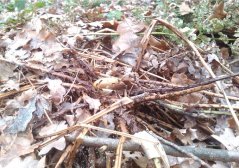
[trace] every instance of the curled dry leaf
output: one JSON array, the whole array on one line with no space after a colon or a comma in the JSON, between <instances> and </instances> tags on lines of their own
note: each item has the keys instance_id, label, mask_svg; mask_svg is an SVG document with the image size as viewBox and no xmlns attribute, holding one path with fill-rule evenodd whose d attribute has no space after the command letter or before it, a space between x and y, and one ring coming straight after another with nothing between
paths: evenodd
<instances>
[{"instance_id":1,"label":"curled dry leaf","mask_svg":"<svg viewBox=\"0 0 239 168\"><path fill-rule=\"evenodd\" d=\"M123 161L121 162L123 163L129 161L131 159L133 159L136 164L141 168L147 168L148 163L149 159L147 157L143 156L141 152L136 152L138 151L133 152L129 151L123 151L124 157L125 157Z\"/></svg>"},{"instance_id":2,"label":"curled dry leaf","mask_svg":"<svg viewBox=\"0 0 239 168\"><path fill-rule=\"evenodd\" d=\"M72 126L77 123L81 122L85 120L91 116L90 112L86 109L78 108L75 110L75 114L73 115L65 115L64 117L69 125Z\"/></svg>"},{"instance_id":3,"label":"curled dry leaf","mask_svg":"<svg viewBox=\"0 0 239 168\"><path fill-rule=\"evenodd\" d=\"M224 132L222 134L218 135L215 134L211 136L218 141L229 150L238 150L239 146L239 136L235 136L232 129L228 128L225 128Z\"/></svg>"},{"instance_id":4,"label":"curled dry leaf","mask_svg":"<svg viewBox=\"0 0 239 168\"><path fill-rule=\"evenodd\" d=\"M124 32L122 35L121 33L118 39L117 39L113 45L113 51L116 53L120 53L125 51L131 48L137 47L138 46L140 41L139 42L139 38L135 33L131 32Z\"/></svg>"},{"instance_id":5,"label":"curled dry leaf","mask_svg":"<svg viewBox=\"0 0 239 168\"><path fill-rule=\"evenodd\" d=\"M129 19L125 18L124 21L120 22L117 28L117 32L121 34L124 34L126 32L131 32L135 33L143 31L146 27L145 26L143 23L136 23Z\"/></svg>"},{"instance_id":6,"label":"curled dry leaf","mask_svg":"<svg viewBox=\"0 0 239 168\"><path fill-rule=\"evenodd\" d=\"M224 11L224 3L222 0L219 4L215 4L213 11L213 14L208 18L211 19L216 18L222 20L227 16L227 12Z\"/></svg>"},{"instance_id":7,"label":"curled dry leaf","mask_svg":"<svg viewBox=\"0 0 239 168\"><path fill-rule=\"evenodd\" d=\"M30 90L25 91L19 96L15 99L19 102L20 102L20 103L23 107L25 104L25 102L27 102L31 99L37 95L37 91L33 89L28 89Z\"/></svg>"},{"instance_id":8,"label":"curled dry leaf","mask_svg":"<svg viewBox=\"0 0 239 168\"><path fill-rule=\"evenodd\" d=\"M101 78L94 82L93 86L97 89L104 89L119 90L125 89L126 87L125 83L121 81L121 79L114 77L108 77L106 78Z\"/></svg>"},{"instance_id":9,"label":"curled dry leaf","mask_svg":"<svg viewBox=\"0 0 239 168\"><path fill-rule=\"evenodd\" d=\"M63 96L64 96L66 92L65 88L61 85L62 83L62 81L58 79L56 80L46 79L46 80L48 83L48 85L47 85L50 91L51 98L53 102L54 103L58 105L62 102L63 98Z\"/></svg>"},{"instance_id":10,"label":"curled dry leaf","mask_svg":"<svg viewBox=\"0 0 239 168\"><path fill-rule=\"evenodd\" d=\"M67 126L65 122L65 121L61 122L58 123L54 124L53 124L43 127L39 133L40 136L44 136L49 135L58 131L60 131L67 128ZM50 143L44 147L40 150L39 155L43 155L48 153L52 148L55 148L59 150L63 150L65 148L66 144L65 139L63 138L61 138L57 140Z\"/></svg>"},{"instance_id":11,"label":"curled dry leaf","mask_svg":"<svg viewBox=\"0 0 239 168\"><path fill-rule=\"evenodd\" d=\"M114 114L109 114L102 116L100 121L99 123L99 127L104 128L111 130L114 130L115 129L115 125L114 121L113 121L115 117ZM96 131L95 134L100 137L109 137L110 135L110 133L100 131Z\"/></svg>"},{"instance_id":12,"label":"curled dry leaf","mask_svg":"<svg viewBox=\"0 0 239 168\"><path fill-rule=\"evenodd\" d=\"M158 139L157 139L153 136L147 132L146 131L143 131L136 133L133 135L139 138L143 137L143 138L151 141L151 142L144 141L137 139L132 139L137 143L139 143L142 147L144 151L149 159L157 158L161 158L163 161L163 163L164 167L168 168L170 167L169 164L167 157L167 156L162 145ZM155 142L156 143L152 143L152 141Z\"/></svg>"},{"instance_id":13,"label":"curled dry leaf","mask_svg":"<svg viewBox=\"0 0 239 168\"><path fill-rule=\"evenodd\" d=\"M135 33L143 30L145 25L133 23L131 20L127 19L124 20L124 21L119 24L117 28L117 32L120 34L119 38L115 41L112 48L113 48L113 51L117 54L113 57L119 56L118 55L123 52L129 53L127 52L132 53L132 49L138 49L140 44L140 39Z\"/></svg>"},{"instance_id":14,"label":"curled dry leaf","mask_svg":"<svg viewBox=\"0 0 239 168\"><path fill-rule=\"evenodd\" d=\"M111 29L116 31L119 24L118 21L114 20L110 20L112 21L102 21L103 27L104 28L106 28Z\"/></svg>"},{"instance_id":15,"label":"curled dry leaf","mask_svg":"<svg viewBox=\"0 0 239 168\"><path fill-rule=\"evenodd\" d=\"M165 51L169 49L169 45L166 41L162 40L159 40L154 37L155 36L150 35L149 44L150 45L154 47L157 47L155 48L161 50Z\"/></svg>"},{"instance_id":16,"label":"curled dry leaf","mask_svg":"<svg viewBox=\"0 0 239 168\"><path fill-rule=\"evenodd\" d=\"M78 108L78 110L77 108L75 112L76 114L75 115L77 122L81 122L85 120L86 119L91 116L90 112L87 110L81 109L83 108Z\"/></svg>"}]
</instances>

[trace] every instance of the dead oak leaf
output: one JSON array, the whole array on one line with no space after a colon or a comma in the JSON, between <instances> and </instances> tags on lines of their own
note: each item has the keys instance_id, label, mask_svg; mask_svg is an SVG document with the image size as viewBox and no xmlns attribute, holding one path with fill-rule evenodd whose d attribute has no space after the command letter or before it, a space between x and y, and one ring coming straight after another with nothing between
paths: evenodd
<instances>
[{"instance_id":1,"label":"dead oak leaf","mask_svg":"<svg viewBox=\"0 0 239 168\"><path fill-rule=\"evenodd\" d=\"M53 80L51 79L46 79L44 80L48 82L48 83L47 87L49 88L52 101L54 104L59 105L63 100L64 96L66 92L65 88L62 85L62 81L58 79Z\"/></svg>"},{"instance_id":2,"label":"dead oak leaf","mask_svg":"<svg viewBox=\"0 0 239 168\"><path fill-rule=\"evenodd\" d=\"M186 2L182 2L182 3L179 7L180 14L182 15L186 15L193 12L193 11L190 7Z\"/></svg>"},{"instance_id":3,"label":"dead oak leaf","mask_svg":"<svg viewBox=\"0 0 239 168\"><path fill-rule=\"evenodd\" d=\"M101 105L100 101L101 100L92 98L85 94L83 94L83 99L89 104L89 108L94 110L96 113L97 109L98 111Z\"/></svg>"},{"instance_id":4,"label":"dead oak leaf","mask_svg":"<svg viewBox=\"0 0 239 168\"><path fill-rule=\"evenodd\" d=\"M212 19L215 18L222 20L227 16L227 12L224 11L224 3L222 0L219 4L215 4L214 8L213 11L214 9L213 13L209 18L210 21Z\"/></svg>"},{"instance_id":5,"label":"dead oak leaf","mask_svg":"<svg viewBox=\"0 0 239 168\"><path fill-rule=\"evenodd\" d=\"M55 132L63 130L67 128L67 125L65 121L60 122L56 123L55 123L45 126L42 128L41 129L39 133L40 136L46 136L51 134ZM54 148L61 151L64 150L64 149L66 145L65 138L63 137L58 139L57 140L50 143L45 146L40 150L39 155L44 155L48 153L52 148Z\"/></svg>"},{"instance_id":6,"label":"dead oak leaf","mask_svg":"<svg viewBox=\"0 0 239 168\"><path fill-rule=\"evenodd\" d=\"M8 63L4 61L0 60L0 73L1 71L0 76L0 80L5 81L7 81L9 78L14 76L14 74L15 76L14 71L17 66L10 63Z\"/></svg>"},{"instance_id":7,"label":"dead oak leaf","mask_svg":"<svg viewBox=\"0 0 239 168\"><path fill-rule=\"evenodd\" d=\"M211 135L212 137L218 141L229 150L237 150L239 147L239 136L235 136L233 130L229 128L225 128L224 132L222 134L218 135L215 134Z\"/></svg>"}]
</instances>

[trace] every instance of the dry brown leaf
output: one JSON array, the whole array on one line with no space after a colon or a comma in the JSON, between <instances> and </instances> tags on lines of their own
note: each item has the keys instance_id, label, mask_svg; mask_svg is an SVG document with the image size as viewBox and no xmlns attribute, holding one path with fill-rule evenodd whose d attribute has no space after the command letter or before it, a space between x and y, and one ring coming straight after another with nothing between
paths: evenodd
<instances>
[{"instance_id":1,"label":"dry brown leaf","mask_svg":"<svg viewBox=\"0 0 239 168\"><path fill-rule=\"evenodd\" d=\"M0 73L1 71L0 76L0 81L4 81L9 79L10 77L14 76L14 72L13 72L14 70L17 66L13 64L7 63L4 61L0 60Z\"/></svg>"},{"instance_id":2,"label":"dry brown leaf","mask_svg":"<svg viewBox=\"0 0 239 168\"><path fill-rule=\"evenodd\" d=\"M48 82L47 88L48 87L50 91L51 98L53 102L54 103L58 105L63 101L63 97L65 94L66 93L66 89L61 85L62 83L62 81L58 79L54 80L48 79L45 80Z\"/></svg>"},{"instance_id":3,"label":"dry brown leaf","mask_svg":"<svg viewBox=\"0 0 239 168\"><path fill-rule=\"evenodd\" d=\"M193 12L193 11L188 4L189 3L183 2L182 2L180 6L179 4L179 11L181 15L185 15Z\"/></svg>"},{"instance_id":4,"label":"dry brown leaf","mask_svg":"<svg viewBox=\"0 0 239 168\"><path fill-rule=\"evenodd\" d=\"M213 11L213 14L208 18L211 19L216 18L222 20L227 16L227 12L224 11L224 3L222 0L219 4L215 4Z\"/></svg>"},{"instance_id":5,"label":"dry brown leaf","mask_svg":"<svg viewBox=\"0 0 239 168\"><path fill-rule=\"evenodd\" d=\"M37 95L37 91L33 89L28 89L30 90L25 91L19 96L15 99L21 103L21 105L23 105L24 106L26 102L30 101L29 100Z\"/></svg>"},{"instance_id":6,"label":"dry brown leaf","mask_svg":"<svg viewBox=\"0 0 239 168\"><path fill-rule=\"evenodd\" d=\"M107 78L101 78L94 82L93 86L97 89L106 89L117 90L121 90L126 88L126 84L125 86L124 82L121 81L121 79L114 77L109 77Z\"/></svg>"},{"instance_id":7,"label":"dry brown leaf","mask_svg":"<svg viewBox=\"0 0 239 168\"><path fill-rule=\"evenodd\" d=\"M233 130L229 128L225 128L224 132L222 134L218 135L214 134L215 135L211 135L212 137L218 141L229 150L235 150L239 148L239 136L235 136Z\"/></svg>"},{"instance_id":8,"label":"dry brown leaf","mask_svg":"<svg viewBox=\"0 0 239 168\"><path fill-rule=\"evenodd\" d=\"M113 120L115 119L115 118L114 114L107 114L103 116L102 116L100 121L99 123L99 127L104 128L111 130L115 130L115 124ZM100 137L109 137L110 135L110 133L100 131L96 131L95 134Z\"/></svg>"},{"instance_id":9,"label":"dry brown leaf","mask_svg":"<svg viewBox=\"0 0 239 168\"><path fill-rule=\"evenodd\" d=\"M66 121L64 121L54 124L49 125L42 128L39 133L40 136L45 136L49 135L58 131L60 131L67 128L67 126L65 122ZM59 150L63 150L64 149L66 145L65 138L63 137L59 139L56 139L58 140L52 142L45 146L40 150L39 155L44 155L48 153L52 148L55 148Z\"/></svg>"},{"instance_id":10,"label":"dry brown leaf","mask_svg":"<svg viewBox=\"0 0 239 168\"><path fill-rule=\"evenodd\" d=\"M1 151L0 156L0 167L3 166L3 167L7 165L12 159L25 155L27 150L30 150L31 143L33 142L32 134L30 133L25 133L27 134L12 135L2 134L2 136L0 136ZM28 153L34 152L32 151L34 150L27 152Z\"/></svg>"},{"instance_id":11,"label":"dry brown leaf","mask_svg":"<svg viewBox=\"0 0 239 168\"><path fill-rule=\"evenodd\" d=\"M171 79L171 81L173 84L180 85L187 85L195 83L194 82L194 81L188 78L187 75L186 75L183 73L177 74L179 73L174 73Z\"/></svg>"},{"instance_id":12,"label":"dry brown leaf","mask_svg":"<svg viewBox=\"0 0 239 168\"><path fill-rule=\"evenodd\" d=\"M117 56L120 53L125 52L123 51L127 52L127 50L131 50L129 53L133 52L132 51L132 48L138 48L140 44L140 39L135 33L143 30L145 26L141 24L137 24L128 19L126 19L120 23L117 28L117 32L120 34L119 38L115 41L112 47L114 52L115 52Z\"/></svg>"},{"instance_id":13,"label":"dry brown leaf","mask_svg":"<svg viewBox=\"0 0 239 168\"><path fill-rule=\"evenodd\" d=\"M90 112L87 110L81 109L83 108L78 108L78 110L77 108L75 112L76 114L75 113L76 120L77 122L81 122L85 120L86 119L91 116Z\"/></svg>"},{"instance_id":14,"label":"dry brown leaf","mask_svg":"<svg viewBox=\"0 0 239 168\"><path fill-rule=\"evenodd\" d=\"M142 23L136 23L129 19L125 18L122 22L120 22L117 28L117 32L121 35L121 34L125 34L126 32L130 32L135 33L143 31L145 29L145 25Z\"/></svg>"},{"instance_id":15,"label":"dry brown leaf","mask_svg":"<svg viewBox=\"0 0 239 168\"><path fill-rule=\"evenodd\" d=\"M100 100L99 99L95 99L90 97L84 93L83 94L83 99L89 104L89 108L94 110L94 112L98 111L101 105Z\"/></svg>"},{"instance_id":16,"label":"dry brown leaf","mask_svg":"<svg viewBox=\"0 0 239 168\"><path fill-rule=\"evenodd\" d=\"M117 53L121 53L131 48L133 48L139 46L140 42L140 40L138 36L133 32L131 31L127 31L129 32L124 32L120 34L119 38L114 42L113 47L112 47L114 52Z\"/></svg>"},{"instance_id":17,"label":"dry brown leaf","mask_svg":"<svg viewBox=\"0 0 239 168\"><path fill-rule=\"evenodd\" d=\"M155 47L160 50L165 51L169 49L169 45L166 41L162 40L159 40L154 37L155 36L150 35L149 44L150 45Z\"/></svg>"},{"instance_id":18,"label":"dry brown leaf","mask_svg":"<svg viewBox=\"0 0 239 168\"><path fill-rule=\"evenodd\" d=\"M192 104L199 103L207 103L208 101L208 100L203 94L199 93L192 93L190 94L181 96L177 98L177 101L184 103Z\"/></svg>"},{"instance_id":19,"label":"dry brown leaf","mask_svg":"<svg viewBox=\"0 0 239 168\"><path fill-rule=\"evenodd\" d=\"M118 21L114 20L110 20L112 21L106 21L102 22L103 26L103 28L108 28L116 31L119 24Z\"/></svg>"},{"instance_id":20,"label":"dry brown leaf","mask_svg":"<svg viewBox=\"0 0 239 168\"><path fill-rule=\"evenodd\" d=\"M13 40L8 38L5 38L4 42L9 44L6 47L5 58L11 61L16 62L20 60L21 61L27 59L28 63L30 61L36 61L39 63L48 63L58 59L62 58L62 54L58 54L63 50L63 48L60 43L56 40L55 36L49 31L43 28L42 23L43 22L39 19L36 18L29 22L23 27L21 32L19 32L14 36Z\"/></svg>"},{"instance_id":21,"label":"dry brown leaf","mask_svg":"<svg viewBox=\"0 0 239 168\"><path fill-rule=\"evenodd\" d=\"M203 94L199 93L192 93L190 94L189 94L177 97L174 97L174 99L180 102L187 103L193 103L191 104L200 103L207 103L208 101L208 100ZM180 74L174 73L173 77L172 75L171 81L173 84L186 86L191 84L195 83L194 81L190 79L183 73Z\"/></svg>"},{"instance_id":22,"label":"dry brown leaf","mask_svg":"<svg viewBox=\"0 0 239 168\"><path fill-rule=\"evenodd\" d=\"M229 49L230 48L223 47L221 48L220 49L221 55L223 59L228 60L230 56Z\"/></svg>"}]
</instances>

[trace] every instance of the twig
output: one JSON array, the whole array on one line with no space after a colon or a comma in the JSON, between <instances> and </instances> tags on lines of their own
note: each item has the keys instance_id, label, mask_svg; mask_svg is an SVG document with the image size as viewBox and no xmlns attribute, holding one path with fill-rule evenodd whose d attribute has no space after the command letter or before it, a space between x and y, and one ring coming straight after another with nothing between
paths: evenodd
<instances>
[{"instance_id":1,"label":"twig","mask_svg":"<svg viewBox=\"0 0 239 168\"><path fill-rule=\"evenodd\" d=\"M184 90L192 88L200 87L201 86L210 84L218 81L232 77L239 76L239 72L234 74L233 74L220 77L213 79L209 79L209 80L198 83L187 85L189 86L182 86L170 88L166 88L150 89L146 90L146 92L154 92L154 93L158 92L163 93L167 93L171 91L177 91Z\"/></svg>"},{"instance_id":2,"label":"twig","mask_svg":"<svg viewBox=\"0 0 239 168\"><path fill-rule=\"evenodd\" d=\"M234 64L239 62L239 58L235 59L233 61L229 62L229 65Z\"/></svg>"},{"instance_id":3,"label":"twig","mask_svg":"<svg viewBox=\"0 0 239 168\"><path fill-rule=\"evenodd\" d=\"M138 81L141 83L147 83L151 84L158 85L166 87L182 87L182 85L180 85L169 83L157 81L149 80L145 80L139 79ZM222 98L223 98L225 97L221 94L218 94L211 92L203 90L204 91L200 91L201 93L211 96ZM232 100L239 101L239 97L229 96L227 97Z\"/></svg>"},{"instance_id":4,"label":"twig","mask_svg":"<svg viewBox=\"0 0 239 168\"><path fill-rule=\"evenodd\" d=\"M158 100L157 99L156 103L162 106L171 110L176 113L183 115L191 116L192 117L203 118L207 118L209 117L203 114L207 114L222 115L231 115L231 113L227 112L214 111L210 110L193 110L189 112L186 112L183 107L178 106L166 103L162 101Z\"/></svg>"},{"instance_id":5,"label":"twig","mask_svg":"<svg viewBox=\"0 0 239 168\"><path fill-rule=\"evenodd\" d=\"M150 76L152 76L167 82L168 82L170 81L158 75L152 73L144 70L142 69L139 70L139 71Z\"/></svg>"},{"instance_id":6,"label":"twig","mask_svg":"<svg viewBox=\"0 0 239 168\"><path fill-rule=\"evenodd\" d=\"M123 136L121 136L116 150L116 156L115 161L114 168L119 168L121 167L122 157L123 145L126 140L127 139ZM125 122L121 119L119 119L119 125L123 133L124 132L128 132L126 128Z\"/></svg>"},{"instance_id":7,"label":"twig","mask_svg":"<svg viewBox=\"0 0 239 168\"><path fill-rule=\"evenodd\" d=\"M226 109L230 108L226 105L220 104L199 104L189 103L185 103L172 101L168 103L172 104L182 106L186 107L184 106L199 108L228 108ZM236 110L239 110L239 106L233 105L235 106L231 106Z\"/></svg>"},{"instance_id":8,"label":"twig","mask_svg":"<svg viewBox=\"0 0 239 168\"><path fill-rule=\"evenodd\" d=\"M61 164L62 164L69 153L73 145L71 144L69 144L65 150L64 148L64 151L61 156L60 158L55 166L55 168L60 168Z\"/></svg>"},{"instance_id":9,"label":"twig","mask_svg":"<svg viewBox=\"0 0 239 168\"><path fill-rule=\"evenodd\" d=\"M173 98L171 97L179 96L192 93L197 92L203 90L212 88L213 85L204 85L206 86L202 85L204 86L200 86L192 88L179 91L173 92L162 94L161 93L157 94L153 93L154 94L150 94L143 98L144 99L140 101L148 101L162 99Z\"/></svg>"},{"instance_id":10,"label":"twig","mask_svg":"<svg viewBox=\"0 0 239 168\"><path fill-rule=\"evenodd\" d=\"M82 142L81 138L85 136L87 134L88 130L89 129L85 128L81 131L79 131L76 133L77 137L70 149L67 155L68 157L67 164L66 162L66 167L72 167L74 161L77 153L78 148L79 148L82 143Z\"/></svg>"},{"instance_id":11,"label":"twig","mask_svg":"<svg viewBox=\"0 0 239 168\"><path fill-rule=\"evenodd\" d=\"M52 126L53 123L46 110L44 108L44 113L47 119Z\"/></svg>"},{"instance_id":12,"label":"twig","mask_svg":"<svg viewBox=\"0 0 239 168\"><path fill-rule=\"evenodd\" d=\"M0 100L3 99L4 99L15 94L28 90L32 88L35 88L30 85L26 85L22 87L18 90L12 90L5 93L0 93Z\"/></svg>"},{"instance_id":13,"label":"twig","mask_svg":"<svg viewBox=\"0 0 239 168\"><path fill-rule=\"evenodd\" d=\"M178 148L180 148L187 152L189 152L201 158L202 159L213 161L234 162L238 162L239 164L239 152L237 151L231 151L219 149L215 149L205 148L200 147L200 148L188 146L178 146ZM111 151L115 150L119 142L119 140L117 139L107 138L93 137L85 136L81 138L82 142L82 146L83 145L91 147L96 147L107 146L106 150L110 150ZM186 155L175 149L163 143L162 144L167 155L170 155L178 157L186 157ZM142 151L142 149L140 145L131 141L126 141L123 146L124 150L127 151ZM75 140L70 138L66 140L73 141Z\"/></svg>"},{"instance_id":14,"label":"twig","mask_svg":"<svg viewBox=\"0 0 239 168\"><path fill-rule=\"evenodd\" d=\"M125 105L127 105L133 102L133 100L127 97L125 97L123 98L118 101L114 103L110 106L103 110L88 118L83 121L82 123L89 123L96 120L97 119L98 119L104 115L109 113L116 109L117 109Z\"/></svg>"},{"instance_id":15,"label":"twig","mask_svg":"<svg viewBox=\"0 0 239 168\"><path fill-rule=\"evenodd\" d=\"M77 75L78 77L79 70L78 70L74 79L70 87L63 97L65 98L71 90L76 81Z\"/></svg>"},{"instance_id":16,"label":"twig","mask_svg":"<svg viewBox=\"0 0 239 168\"><path fill-rule=\"evenodd\" d=\"M157 22L156 20L153 20L151 24L147 30L145 31L144 36L141 41L142 50L140 54L137 59L136 65L134 69L135 72L136 70L136 73L139 69L143 56L148 45L149 39L150 39L150 35L154 27Z\"/></svg>"},{"instance_id":17,"label":"twig","mask_svg":"<svg viewBox=\"0 0 239 168\"><path fill-rule=\"evenodd\" d=\"M80 127L88 128L93 129L104 132L106 132L119 135L130 138L132 138L136 139L140 141L141 140L153 143L155 144L155 141L152 141L144 138L140 138L123 132L116 131L103 128L94 126L87 124L79 124ZM154 134L154 136L157 136L157 140L158 139L162 142L176 149L180 152L181 152L194 159L195 160L199 161L202 165L208 168L210 167L209 165L196 156L195 156L192 154L185 151L174 144L168 141L167 141L160 137Z\"/></svg>"}]
</instances>

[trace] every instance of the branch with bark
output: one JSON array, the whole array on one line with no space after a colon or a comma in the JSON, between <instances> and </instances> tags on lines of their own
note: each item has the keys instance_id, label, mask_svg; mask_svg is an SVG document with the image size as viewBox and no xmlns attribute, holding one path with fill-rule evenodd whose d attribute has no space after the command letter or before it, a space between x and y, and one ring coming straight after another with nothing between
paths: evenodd
<instances>
[{"instance_id":1,"label":"branch with bark","mask_svg":"<svg viewBox=\"0 0 239 168\"><path fill-rule=\"evenodd\" d=\"M188 146L177 146L180 148L185 151L194 155L202 159L213 161L234 162L238 162L239 164L239 152L237 151L231 151L219 149L203 148ZM92 147L96 147L107 146L107 150L114 150L118 147L119 140L110 138L105 138L93 137L85 136L81 138L82 140L82 145ZM187 156L174 148L168 145L162 143L165 151L167 155L169 155L179 157L187 157ZM140 145L131 141L126 141L123 145L123 150L128 151L142 151L142 149ZM72 139L68 138L69 141L74 141L74 139Z\"/></svg>"}]
</instances>

